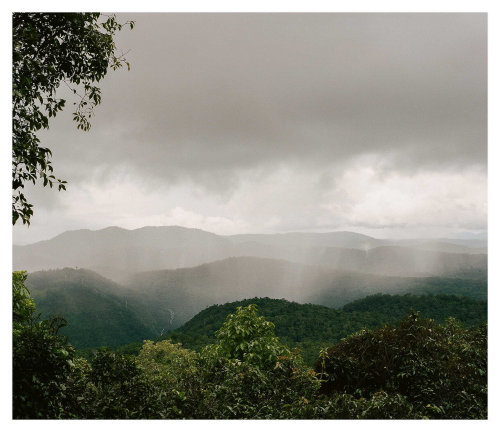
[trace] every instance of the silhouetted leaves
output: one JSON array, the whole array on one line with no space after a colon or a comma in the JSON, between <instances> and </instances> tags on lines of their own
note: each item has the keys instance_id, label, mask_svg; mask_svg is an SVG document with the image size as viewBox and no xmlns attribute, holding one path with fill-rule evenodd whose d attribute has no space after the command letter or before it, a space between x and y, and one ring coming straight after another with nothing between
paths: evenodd
<instances>
[{"instance_id":1,"label":"silhouetted leaves","mask_svg":"<svg viewBox=\"0 0 500 432\"><path fill-rule=\"evenodd\" d=\"M75 104L73 117L78 129L86 131L90 129L90 119L93 114L93 108L101 102L100 90L95 84L107 74L108 68L116 69L125 64L129 66L122 54L118 51L113 39L117 31L121 30L123 25L118 23L114 15L106 17L103 23L101 13L13 13L13 23L12 116L13 140L12 153L12 224L20 220L28 225L33 214L33 205L28 202L22 190L27 182L35 183L41 179L43 186L57 186L59 190L66 190L66 181L57 178L52 174L51 151L47 148L41 146L37 133L40 129L49 129L49 118L54 117L64 108L66 101L56 95L61 84L66 84L79 99ZM133 22L125 24L133 28Z\"/></svg>"}]
</instances>

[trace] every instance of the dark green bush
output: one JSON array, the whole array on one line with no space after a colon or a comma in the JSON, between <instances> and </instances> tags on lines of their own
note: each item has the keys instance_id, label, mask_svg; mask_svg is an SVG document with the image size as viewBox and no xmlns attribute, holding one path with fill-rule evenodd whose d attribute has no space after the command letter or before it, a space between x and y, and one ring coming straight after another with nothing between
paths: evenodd
<instances>
[{"instance_id":1,"label":"dark green bush","mask_svg":"<svg viewBox=\"0 0 500 432\"><path fill-rule=\"evenodd\" d=\"M156 415L165 418L192 418L196 416L198 402L202 385L199 357L198 353L184 348L179 344L173 344L169 341L158 341L160 342L145 341L136 359L136 363L140 369L144 379L154 387L154 394L162 395L161 410Z\"/></svg>"},{"instance_id":2,"label":"dark green bush","mask_svg":"<svg viewBox=\"0 0 500 432\"><path fill-rule=\"evenodd\" d=\"M89 411L81 417L101 419L139 419L164 418L165 399L169 397L152 384L142 373L134 357L115 353L105 348L96 352L90 362L91 369L88 374L88 384L85 399L89 402L88 407Z\"/></svg>"},{"instance_id":3,"label":"dark green bush","mask_svg":"<svg viewBox=\"0 0 500 432\"><path fill-rule=\"evenodd\" d=\"M345 393L335 393L328 397L319 394L313 401L303 401L295 404L290 412L290 418L303 419L419 419L426 418L416 411L403 395L397 394L390 395L385 392L381 391L376 393L369 398L358 397Z\"/></svg>"},{"instance_id":4,"label":"dark green bush","mask_svg":"<svg viewBox=\"0 0 500 432\"><path fill-rule=\"evenodd\" d=\"M423 318L413 312L396 327L387 326L371 331L362 331L349 337L326 351L317 361L316 369L325 379L321 390L323 394L346 393L368 399L381 390L391 395L401 395L422 415L434 418L487 418L487 344L486 325L470 330L463 329L455 320L450 319L446 325L442 326L429 319Z\"/></svg>"},{"instance_id":5,"label":"dark green bush","mask_svg":"<svg viewBox=\"0 0 500 432\"><path fill-rule=\"evenodd\" d=\"M228 316L227 320L217 333L218 343L206 347L201 354L201 367L203 382L197 416L201 418L224 418L228 419L259 418L287 418L290 413L290 407L298 401L312 399L320 387L314 371L304 365L302 359L297 352L292 352L274 336L274 325L257 316L257 308L254 304L246 307L238 307L237 312Z\"/></svg>"},{"instance_id":6,"label":"dark green bush","mask_svg":"<svg viewBox=\"0 0 500 432\"><path fill-rule=\"evenodd\" d=\"M67 344L66 338L59 336L58 331L61 326L65 325L65 321L60 318L41 321L36 313L35 305L25 285L26 279L26 272L13 272L13 417L17 419L60 418L64 415L65 410L67 383L67 377L73 364L74 351L71 345Z\"/></svg>"}]
</instances>

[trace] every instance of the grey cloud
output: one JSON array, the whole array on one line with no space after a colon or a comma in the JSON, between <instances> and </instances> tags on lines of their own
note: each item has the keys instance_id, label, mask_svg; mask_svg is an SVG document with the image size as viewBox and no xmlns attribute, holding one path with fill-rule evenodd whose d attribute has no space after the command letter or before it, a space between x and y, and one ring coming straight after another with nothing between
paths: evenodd
<instances>
[{"instance_id":1,"label":"grey cloud","mask_svg":"<svg viewBox=\"0 0 500 432\"><path fill-rule=\"evenodd\" d=\"M98 110L94 126L95 133L83 156L85 163L107 163L128 162L147 173L164 177L230 170L289 159L304 159L317 163L345 159L365 152L400 152L400 161L413 164L486 163L486 14L139 14L132 17L138 22L135 30L120 35L119 45L130 49L131 73L111 73L103 84L104 104ZM74 158L74 146L57 147L57 151L64 162ZM89 137L79 137L78 141L89 141Z\"/></svg>"},{"instance_id":2,"label":"grey cloud","mask_svg":"<svg viewBox=\"0 0 500 432\"><path fill-rule=\"evenodd\" d=\"M334 187L346 164L364 155L376 155L379 175L401 172L464 170L472 166L486 167L487 145L487 14L122 14L121 20L133 18L137 22L134 30L120 32L117 44L128 53L132 71L111 72L102 83L103 104L97 108L91 133L76 132L69 110L57 117L41 142L53 149L55 173L68 180L70 188L90 181L114 183L117 172L129 171L153 190L179 184L195 184L226 200L248 179L245 172L260 169L266 175L277 167L299 165L317 180L315 196ZM64 204L64 195L48 201L38 188L32 192L39 205L50 208ZM324 211L311 205L307 211L320 227ZM293 224L301 225L299 214Z\"/></svg>"}]
</instances>

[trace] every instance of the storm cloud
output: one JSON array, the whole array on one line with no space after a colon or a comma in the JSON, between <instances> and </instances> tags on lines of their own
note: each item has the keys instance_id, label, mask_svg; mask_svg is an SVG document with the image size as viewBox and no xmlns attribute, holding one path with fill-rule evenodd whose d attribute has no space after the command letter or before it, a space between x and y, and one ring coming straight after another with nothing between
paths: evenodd
<instances>
[{"instance_id":1,"label":"storm cloud","mask_svg":"<svg viewBox=\"0 0 500 432\"><path fill-rule=\"evenodd\" d=\"M346 229L380 235L443 236L464 231L479 232L487 229L486 192L487 172L487 14L120 14L120 20L135 19L134 31L122 31L117 41L131 63L131 71L111 72L102 83L103 98L89 133L78 132L72 123L70 109L56 118L49 131L41 135L42 143L53 149L53 164L58 175L70 183L66 193L29 188L28 193L36 207L31 228L14 227L14 241L29 242L50 237L66 229L95 228L116 225L126 228L173 224L196 227L224 234L247 232L320 231Z\"/></svg>"}]
</instances>

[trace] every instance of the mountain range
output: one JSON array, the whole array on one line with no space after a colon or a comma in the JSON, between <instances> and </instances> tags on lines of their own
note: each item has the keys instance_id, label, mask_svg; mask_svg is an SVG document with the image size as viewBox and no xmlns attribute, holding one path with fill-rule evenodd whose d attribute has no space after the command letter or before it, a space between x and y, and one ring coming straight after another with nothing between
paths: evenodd
<instances>
[{"instance_id":1,"label":"mountain range","mask_svg":"<svg viewBox=\"0 0 500 432\"><path fill-rule=\"evenodd\" d=\"M266 234L253 234L222 236L200 230L173 226L161 227L146 227L134 230L111 227L95 231L87 230L67 231L51 239L27 245L13 247L13 269L32 271L70 267L80 267L90 269L117 282L125 282L136 273L141 272L191 267L232 257L252 257L280 259L298 263L324 266L334 270L342 270L391 276L439 276L471 271L487 271L487 243L481 240L447 239L395 240L379 239L351 232Z\"/></svg>"}]
</instances>

